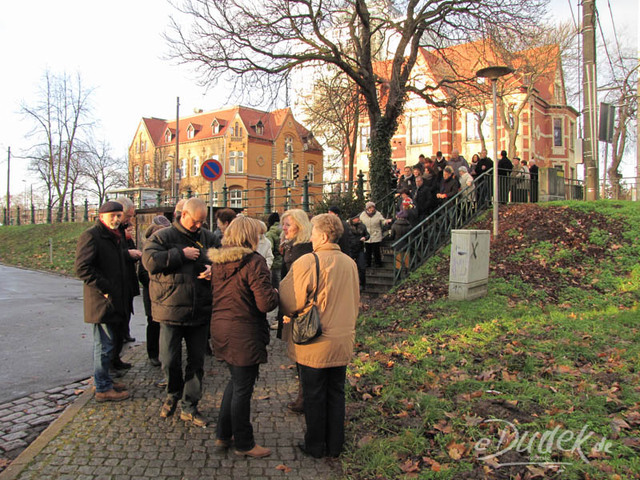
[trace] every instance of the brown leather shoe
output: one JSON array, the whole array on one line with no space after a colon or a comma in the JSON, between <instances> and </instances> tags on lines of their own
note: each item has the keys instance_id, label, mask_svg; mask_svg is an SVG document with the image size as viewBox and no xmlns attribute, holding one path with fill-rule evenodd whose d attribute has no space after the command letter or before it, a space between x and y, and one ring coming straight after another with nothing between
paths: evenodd
<instances>
[{"instance_id":1,"label":"brown leather shoe","mask_svg":"<svg viewBox=\"0 0 640 480\"><path fill-rule=\"evenodd\" d=\"M248 456L254 458L260 458L265 457L271 455L271 450L256 444L251 450L245 451L235 450L234 454L241 456Z\"/></svg>"},{"instance_id":2,"label":"brown leather shoe","mask_svg":"<svg viewBox=\"0 0 640 480\"><path fill-rule=\"evenodd\" d=\"M177 401L173 397L169 397L165 399L165 400L161 408L160 417L165 418L172 416L176 409L177 405Z\"/></svg>"},{"instance_id":3,"label":"brown leather shoe","mask_svg":"<svg viewBox=\"0 0 640 480\"><path fill-rule=\"evenodd\" d=\"M124 400L129 398L129 394L126 390L124 391L117 391L114 389L104 392L95 392L95 398L97 402L106 402L111 401L115 402Z\"/></svg>"},{"instance_id":4,"label":"brown leather shoe","mask_svg":"<svg viewBox=\"0 0 640 480\"><path fill-rule=\"evenodd\" d=\"M229 448L232 441L220 439L216 439L214 443L214 445L215 449L220 450L224 450Z\"/></svg>"},{"instance_id":5,"label":"brown leather shoe","mask_svg":"<svg viewBox=\"0 0 640 480\"><path fill-rule=\"evenodd\" d=\"M201 414L197 411L193 413L190 413L183 411L180 414L180 419L186 422L190 422L197 427L201 427L203 428L207 426L207 422Z\"/></svg>"},{"instance_id":6,"label":"brown leather shoe","mask_svg":"<svg viewBox=\"0 0 640 480\"><path fill-rule=\"evenodd\" d=\"M127 386L124 383L120 382L113 382L113 389L117 391L118 392L125 391L127 390Z\"/></svg>"}]
</instances>

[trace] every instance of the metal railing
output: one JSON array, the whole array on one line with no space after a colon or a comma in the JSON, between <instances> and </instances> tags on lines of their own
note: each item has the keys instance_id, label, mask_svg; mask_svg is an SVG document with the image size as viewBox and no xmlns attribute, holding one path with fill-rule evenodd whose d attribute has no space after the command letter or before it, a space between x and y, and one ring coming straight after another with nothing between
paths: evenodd
<instances>
[{"instance_id":1,"label":"metal railing","mask_svg":"<svg viewBox=\"0 0 640 480\"><path fill-rule=\"evenodd\" d=\"M420 266L440 248L450 242L451 231L465 226L475 219L488 208L492 200L492 169L477 177L474 183L475 191L462 190L437 209L403 236L392 244L394 260L394 284L396 284L414 270Z\"/></svg>"}]
</instances>

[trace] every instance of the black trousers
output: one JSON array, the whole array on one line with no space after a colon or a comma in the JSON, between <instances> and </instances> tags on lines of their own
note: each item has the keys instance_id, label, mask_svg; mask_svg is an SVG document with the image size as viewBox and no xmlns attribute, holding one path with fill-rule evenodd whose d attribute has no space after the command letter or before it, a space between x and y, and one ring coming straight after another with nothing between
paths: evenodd
<instances>
[{"instance_id":1,"label":"black trousers","mask_svg":"<svg viewBox=\"0 0 640 480\"><path fill-rule=\"evenodd\" d=\"M227 364L231 377L224 392L219 414L216 434L218 439L230 441L233 435L236 448L241 451L251 450L255 445L252 425L250 420L251 412L251 400L254 387L259 371L259 365L246 366L242 367Z\"/></svg>"},{"instance_id":2,"label":"black trousers","mask_svg":"<svg viewBox=\"0 0 640 480\"><path fill-rule=\"evenodd\" d=\"M152 316L147 316L146 339L147 344L146 345L148 356L151 359L159 359L159 349L160 327L160 323L153 321Z\"/></svg>"},{"instance_id":3,"label":"black trousers","mask_svg":"<svg viewBox=\"0 0 640 480\"><path fill-rule=\"evenodd\" d=\"M166 397L172 397L180 400L182 410L188 413L195 413L202 394L202 382L204 374L204 361L206 352L207 334L209 327L208 323L198 326L178 326L161 323L160 328L160 358L164 374L167 381ZM182 361L182 339L186 343L187 361L183 376Z\"/></svg>"},{"instance_id":4,"label":"black trousers","mask_svg":"<svg viewBox=\"0 0 640 480\"><path fill-rule=\"evenodd\" d=\"M344 388L346 375L346 366L333 367L317 369L299 364L300 377L302 384L304 403L304 411L306 424L305 443L306 450L314 456L338 456L342 451L344 442L345 392Z\"/></svg>"},{"instance_id":5,"label":"black trousers","mask_svg":"<svg viewBox=\"0 0 640 480\"><path fill-rule=\"evenodd\" d=\"M371 268L372 264L372 256L376 266L382 265L381 248L381 242L376 242L374 243L365 243L366 259L366 266Z\"/></svg>"}]
</instances>

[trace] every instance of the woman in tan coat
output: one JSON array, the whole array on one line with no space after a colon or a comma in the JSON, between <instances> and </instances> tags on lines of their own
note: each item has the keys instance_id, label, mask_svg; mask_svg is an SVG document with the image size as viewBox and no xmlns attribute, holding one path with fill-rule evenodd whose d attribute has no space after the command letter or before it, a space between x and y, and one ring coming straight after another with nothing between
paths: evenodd
<instances>
[{"instance_id":1,"label":"woman in tan coat","mask_svg":"<svg viewBox=\"0 0 640 480\"><path fill-rule=\"evenodd\" d=\"M306 345L293 345L302 383L306 427L305 442L299 446L303 452L317 458L327 455L337 457L342 451L344 440L345 397L344 388L346 368L352 357L355 335L355 324L358 313L359 299L359 283L356 263L347 255L342 252L336 243L343 233L343 226L338 217L326 213L313 218L311 240L314 252L319 259L320 275L317 279L314 254L306 254L294 262L291 269L280 285L280 305L284 315L290 316L304 310L311 302L314 290L317 286L317 307L319 311L322 329L322 335Z\"/></svg>"}]
</instances>

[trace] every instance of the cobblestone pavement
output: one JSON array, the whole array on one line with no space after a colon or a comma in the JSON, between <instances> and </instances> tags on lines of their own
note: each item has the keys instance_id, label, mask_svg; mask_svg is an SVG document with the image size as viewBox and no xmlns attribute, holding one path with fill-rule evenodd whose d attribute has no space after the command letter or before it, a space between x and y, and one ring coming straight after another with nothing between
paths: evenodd
<instances>
[{"instance_id":1,"label":"cobblestone pavement","mask_svg":"<svg viewBox=\"0 0 640 480\"><path fill-rule=\"evenodd\" d=\"M121 380L130 386L131 399L117 403L97 403L92 397L84 396L86 404L80 399L76 403L82 405L60 432L51 436L41 450L29 449L24 453L34 455L22 470L7 478L42 480L53 479L87 480L92 479L128 480L153 478L157 480L196 480L206 478L242 478L333 479L342 477L339 461L328 459L317 460L303 455L296 446L303 439L304 418L287 412L286 405L297 392L297 382L291 362L286 356L283 342L274 339L269 348L269 363L261 367L252 402L252 420L257 443L272 449L272 456L261 459L248 459L235 455L232 448L223 452L214 450L215 425L224 387L228 380L228 371L222 363L208 356L205 365L204 396L198 409L211 422L207 428L199 428L181 421L178 413L168 419L160 419L159 413L164 393L156 384L163 378L160 369L149 365L144 347L135 348L128 360L135 365Z\"/></svg>"},{"instance_id":2,"label":"cobblestone pavement","mask_svg":"<svg viewBox=\"0 0 640 480\"><path fill-rule=\"evenodd\" d=\"M44 392L36 393L4 403L0 405L0 472L14 459L21 453L56 419L60 416L66 407L78 397L92 382L88 379L64 386L50 389Z\"/></svg>"}]
</instances>

